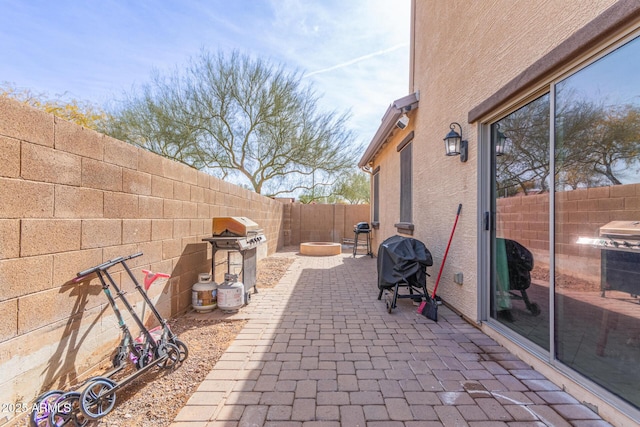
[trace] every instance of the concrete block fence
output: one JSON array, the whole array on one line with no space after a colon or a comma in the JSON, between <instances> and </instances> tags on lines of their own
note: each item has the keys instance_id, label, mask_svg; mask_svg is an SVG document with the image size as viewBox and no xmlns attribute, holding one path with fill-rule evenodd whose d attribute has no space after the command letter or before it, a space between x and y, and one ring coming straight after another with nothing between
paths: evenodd
<instances>
[{"instance_id":1,"label":"concrete block fence","mask_svg":"<svg viewBox=\"0 0 640 427\"><path fill-rule=\"evenodd\" d=\"M601 253L600 249L576 244L579 237L598 237L600 227L614 220L623 220L636 221L640 219L640 184L621 185L579 189L571 191L559 192L555 194L555 235L556 267L559 273L586 280L592 284L594 290L599 289L601 273L600 257ZM517 240L533 252L536 264L549 268L549 193L531 195L521 195L497 200L498 218L498 232L502 237Z\"/></svg>"},{"instance_id":2,"label":"concrete block fence","mask_svg":"<svg viewBox=\"0 0 640 427\"><path fill-rule=\"evenodd\" d=\"M0 98L0 404L30 404L41 392L74 384L108 358L119 340L120 330L97 279L80 283L71 282L77 272L118 256L141 252L145 254L129 263L138 279L142 280L141 269L170 273L171 279L150 288L151 296L164 316L169 317L188 310L191 300L191 287L197 280L198 273L211 271L211 247L201 239L211 235L211 218L217 216L247 216L264 228L267 239L262 255L275 252L282 243L283 204L128 144L70 123L11 100ZM113 268L114 277L123 287L138 313L142 313L142 302L125 272ZM12 419L16 414L4 410L0 415L0 425ZM227 259L222 252L217 262L223 263Z\"/></svg>"},{"instance_id":3,"label":"concrete block fence","mask_svg":"<svg viewBox=\"0 0 640 427\"><path fill-rule=\"evenodd\" d=\"M359 205L305 204L286 204L284 211L284 235L285 245L298 245L305 242L330 242L341 243L345 239L354 239L354 225L360 222L369 222L370 206L366 204Z\"/></svg>"}]
</instances>

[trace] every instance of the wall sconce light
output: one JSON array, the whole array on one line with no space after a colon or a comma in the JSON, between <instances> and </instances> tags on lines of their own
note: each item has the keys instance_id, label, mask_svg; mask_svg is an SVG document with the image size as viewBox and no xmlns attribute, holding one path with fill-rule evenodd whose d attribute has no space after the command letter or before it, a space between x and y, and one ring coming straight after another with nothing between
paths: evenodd
<instances>
[{"instance_id":1,"label":"wall sconce light","mask_svg":"<svg viewBox=\"0 0 640 427\"><path fill-rule=\"evenodd\" d=\"M508 141L510 141L503 132L500 131L500 125L501 124L497 123L495 148L495 155L497 156L501 156L505 154Z\"/></svg>"},{"instance_id":2,"label":"wall sconce light","mask_svg":"<svg viewBox=\"0 0 640 427\"><path fill-rule=\"evenodd\" d=\"M449 133L445 136L444 140L446 153L447 156L451 156L460 155L461 162L466 162L468 157L468 140L463 140L461 135L462 131L460 123L454 122L450 123L450 129ZM460 134L454 130L456 124L460 130Z\"/></svg>"}]
</instances>

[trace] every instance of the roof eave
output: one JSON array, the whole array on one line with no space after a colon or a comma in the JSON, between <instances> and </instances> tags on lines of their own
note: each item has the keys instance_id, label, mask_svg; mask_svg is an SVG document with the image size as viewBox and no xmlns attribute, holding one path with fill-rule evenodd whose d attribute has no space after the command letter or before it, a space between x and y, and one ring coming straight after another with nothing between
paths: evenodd
<instances>
[{"instance_id":1,"label":"roof eave","mask_svg":"<svg viewBox=\"0 0 640 427\"><path fill-rule=\"evenodd\" d=\"M375 156L382 146L387 140L391 134L399 117L404 113L417 108L419 103L419 91L396 100L389 106L382 119L381 124L358 164L360 168L365 166L372 161Z\"/></svg>"}]
</instances>

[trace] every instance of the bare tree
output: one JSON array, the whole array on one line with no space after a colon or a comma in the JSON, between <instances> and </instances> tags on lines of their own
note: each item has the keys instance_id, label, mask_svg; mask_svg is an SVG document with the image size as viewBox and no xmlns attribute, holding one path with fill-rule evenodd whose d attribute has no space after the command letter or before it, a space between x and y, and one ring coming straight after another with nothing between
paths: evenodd
<instances>
[{"instance_id":1,"label":"bare tree","mask_svg":"<svg viewBox=\"0 0 640 427\"><path fill-rule=\"evenodd\" d=\"M622 184L621 177L628 168L634 165L637 167L640 156L640 108L632 105L623 105L604 109L598 119L593 121L588 130L588 136L584 138L582 150L587 155L584 164L588 166L591 173L605 182L615 185Z\"/></svg>"},{"instance_id":2,"label":"bare tree","mask_svg":"<svg viewBox=\"0 0 640 427\"><path fill-rule=\"evenodd\" d=\"M346 128L347 114L320 111L317 97L312 87L303 85L300 73L287 71L284 67L234 52L228 56L203 52L182 72L176 71L169 76L154 75L151 82L143 87L140 93L132 93L110 114L113 118L104 129L105 133L132 143L199 169L210 170L215 176L239 178L248 183L257 193L275 195L329 185L341 174L354 166L359 147L354 146L352 133Z\"/></svg>"}]
</instances>

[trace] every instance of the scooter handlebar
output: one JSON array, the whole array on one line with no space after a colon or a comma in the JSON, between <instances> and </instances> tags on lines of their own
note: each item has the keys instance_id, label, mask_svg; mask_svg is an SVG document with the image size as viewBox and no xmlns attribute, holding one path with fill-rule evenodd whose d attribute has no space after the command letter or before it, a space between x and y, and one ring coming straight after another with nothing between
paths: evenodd
<instances>
[{"instance_id":1,"label":"scooter handlebar","mask_svg":"<svg viewBox=\"0 0 640 427\"><path fill-rule=\"evenodd\" d=\"M141 256L144 253L139 252L125 257L121 256L112 259L94 267L87 269L77 273L77 278L73 280L77 282L81 279L97 271L103 271L118 263L134 258Z\"/></svg>"}]
</instances>

